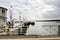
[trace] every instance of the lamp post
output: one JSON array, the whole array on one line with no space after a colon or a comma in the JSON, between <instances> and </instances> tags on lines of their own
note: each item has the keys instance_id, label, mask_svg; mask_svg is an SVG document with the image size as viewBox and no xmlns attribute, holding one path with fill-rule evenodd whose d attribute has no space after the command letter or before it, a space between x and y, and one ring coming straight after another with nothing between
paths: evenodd
<instances>
[{"instance_id":1,"label":"lamp post","mask_svg":"<svg viewBox=\"0 0 60 40\"><path fill-rule=\"evenodd\" d=\"M19 36L22 32L22 30L21 25L22 27L21 22L21 11L19 14L19 19L20 25L18 29L18 34Z\"/></svg>"},{"instance_id":2,"label":"lamp post","mask_svg":"<svg viewBox=\"0 0 60 40\"><path fill-rule=\"evenodd\" d=\"M22 35L23 30L23 26L24 22L23 24L23 18L21 13L20 11L19 15L20 27L18 28L19 30L19 35Z\"/></svg>"}]
</instances>

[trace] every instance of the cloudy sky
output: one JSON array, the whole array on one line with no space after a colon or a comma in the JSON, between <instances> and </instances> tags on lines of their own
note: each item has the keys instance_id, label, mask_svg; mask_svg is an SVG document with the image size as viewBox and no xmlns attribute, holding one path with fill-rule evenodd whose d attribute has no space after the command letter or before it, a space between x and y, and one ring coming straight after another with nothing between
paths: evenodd
<instances>
[{"instance_id":1,"label":"cloudy sky","mask_svg":"<svg viewBox=\"0 0 60 40\"><path fill-rule=\"evenodd\" d=\"M26 18L29 20L35 20L48 19L60 19L60 3L59 5L60 0L0 0L0 6L3 6L9 9L12 4L13 8L11 9L16 11L16 13L21 11L21 12L25 17Z\"/></svg>"}]
</instances>

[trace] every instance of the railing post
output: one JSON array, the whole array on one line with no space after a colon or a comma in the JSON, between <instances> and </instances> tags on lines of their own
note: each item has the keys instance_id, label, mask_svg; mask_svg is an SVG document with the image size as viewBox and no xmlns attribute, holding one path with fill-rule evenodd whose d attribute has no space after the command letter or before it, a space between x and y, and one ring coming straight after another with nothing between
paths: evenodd
<instances>
[{"instance_id":1,"label":"railing post","mask_svg":"<svg viewBox=\"0 0 60 40\"><path fill-rule=\"evenodd\" d=\"M58 25L58 36L60 36L60 25Z\"/></svg>"}]
</instances>

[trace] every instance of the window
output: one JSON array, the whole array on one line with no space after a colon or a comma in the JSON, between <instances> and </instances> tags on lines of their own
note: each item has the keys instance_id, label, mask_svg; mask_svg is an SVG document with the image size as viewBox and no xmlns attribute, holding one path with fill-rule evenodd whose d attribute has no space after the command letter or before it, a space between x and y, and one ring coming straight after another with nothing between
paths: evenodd
<instances>
[{"instance_id":1,"label":"window","mask_svg":"<svg viewBox=\"0 0 60 40\"><path fill-rule=\"evenodd\" d=\"M5 13L5 11L6 10L2 9L2 13Z\"/></svg>"},{"instance_id":2,"label":"window","mask_svg":"<svg viewBox=\"0 0 60 40\"><path fill-rule=\"evenodd\" d=\"M3 19L3 22L5 22L5 19Z\"/></svg>"}]
</instances>

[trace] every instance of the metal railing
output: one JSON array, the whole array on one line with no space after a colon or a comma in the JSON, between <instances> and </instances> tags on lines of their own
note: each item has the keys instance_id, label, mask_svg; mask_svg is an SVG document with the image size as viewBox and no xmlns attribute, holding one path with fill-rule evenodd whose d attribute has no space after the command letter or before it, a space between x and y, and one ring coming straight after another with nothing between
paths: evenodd
<instances>
[{"instance_id":1,"label":"metal railing","mask_svg":"<svg viewBox=\"0 0 60 40\"><path fill-rule=\"evenodd\" d=\"M42 36L45 32L47 35L51 35L52 33L52 35L56 33L58 36L58 25L43 25L41 30L41 28L38 28L38 31L36 27L35 29L36 31L33 31L35 33L37 31L40 35L42 34ZM4 31L0 33L0 35L2 35L6 34L7 36L7 34L12 35L25 35L27 32L28 27L12 27L14 28L10 27L8 32L3 30ZM31 32L31 31L30 29L30 34ZM36 33L35 35L37 35ZM33 30L33 27L32 29ZM40 33L41 33L41 34L40 34Z\"/></svg>"},{"instance_id":2,"label":"metal railing","mask_svg":"<svg viewBox=\"0 0 60 40\"><path fill-rule=\"evenodd\" d=\"M12 27L14 28L10 27L9 30L5 31L3 30L5 29L1 29L4 31L0 33L0 35L2 35L6 34L7 36L7 34L12 35L25 35L26 31L27 31L27 27L19 27L21 28L17 27ZM3 28L3 27L2 26L2 28Z\"/></svg>"}]
</instances>

